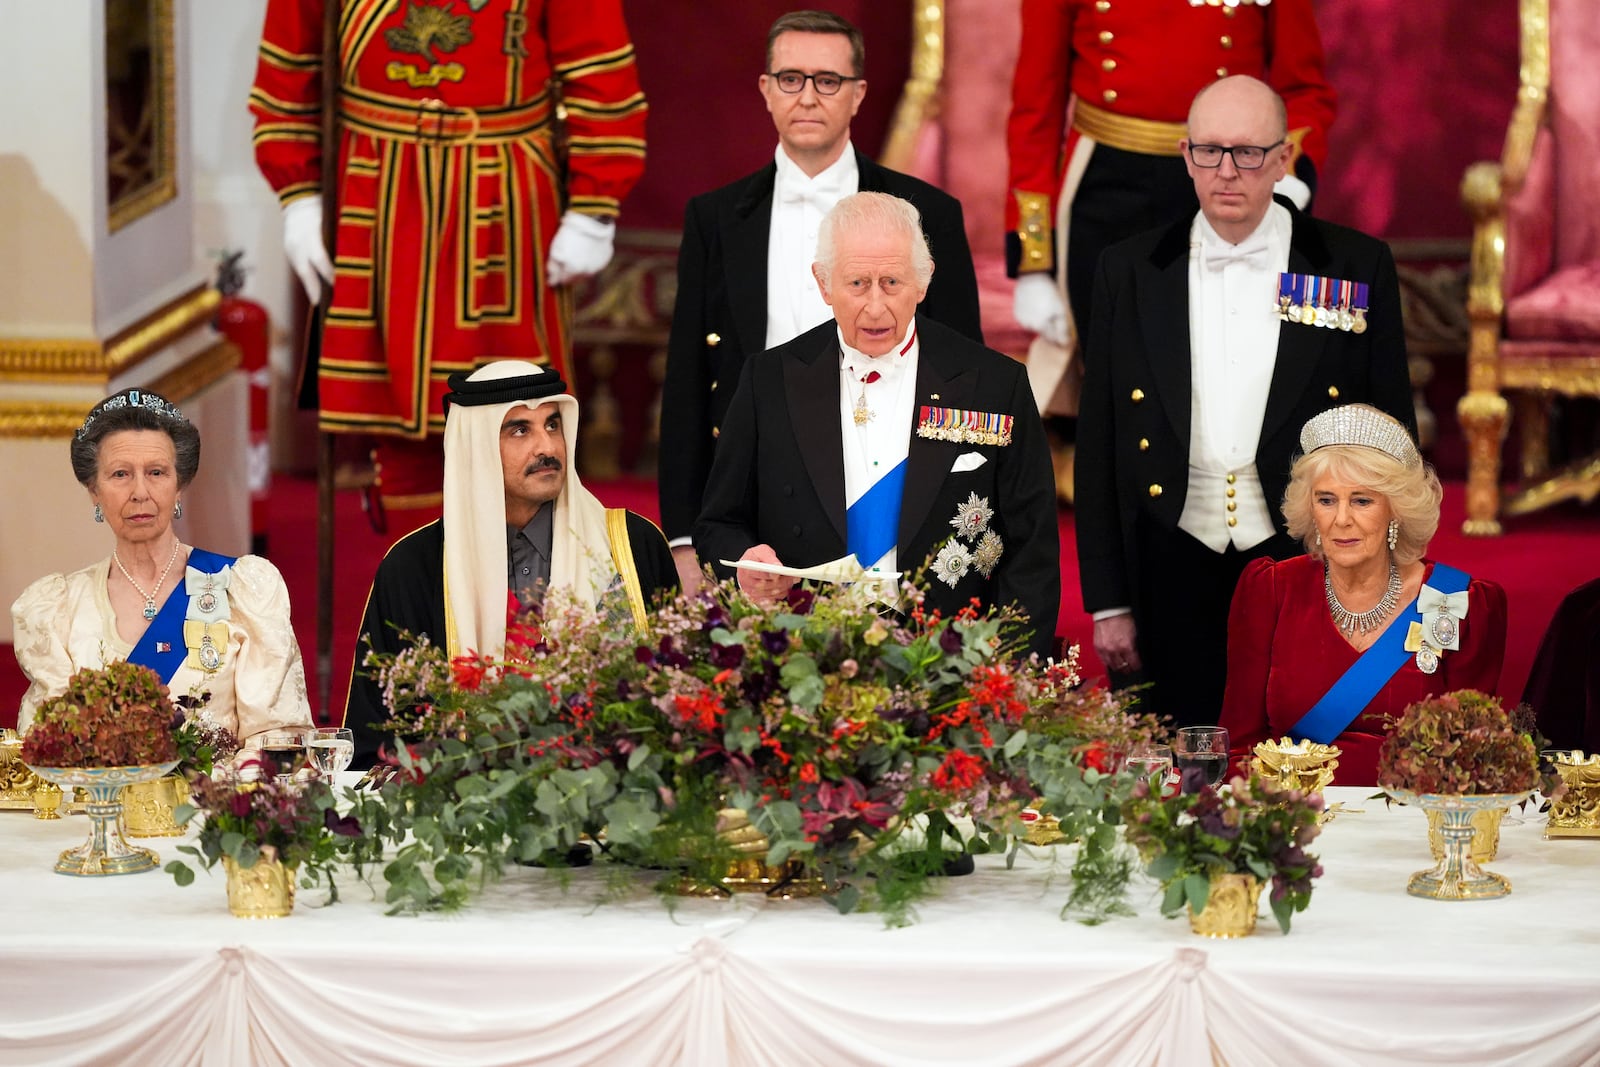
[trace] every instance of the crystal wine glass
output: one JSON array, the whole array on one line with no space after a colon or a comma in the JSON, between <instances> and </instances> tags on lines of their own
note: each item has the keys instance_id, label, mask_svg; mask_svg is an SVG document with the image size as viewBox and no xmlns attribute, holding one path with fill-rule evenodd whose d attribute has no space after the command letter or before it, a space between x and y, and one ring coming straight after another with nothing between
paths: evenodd
<instances>
[{"instance_id":1,"label":"crystal wine glass","mask_svg":"<svg viewBox=\"0 0 1600 1067\"><path fill-rule=\"evenodd\" d=\"M1127 758L1125 762L1126 767L1149 781L1151 790L1159 793L1163 789L1166 779L1173 767L1173 755L1170 746L1162 744L1148 744L1135 749Z\"/></svg>"},{"instance_id":2,"label":"crystal wine glass","mask_svg":"<svg viewBox=\"0 0 1600 1067\"><path fill-rule=\"evenodd\" d=\"M312 766L327 780L348 769L354 756L353 729L340 727L325 727L317 729L310 737L307 748Z\"/></svg>"},{"instance_id":3,"label":"crystal wine glass","mask_svg":"<svg viewBox=\"0 0 1600 1067\"><path fill-rule=\"evenodd\" d=\"M1207 783L1214 788L1225 778L1229 761L1229 737L1227 729L1214 725L1181 727L1177 732L1173 748L1176 766L1180 773L1191 767L1198 767L1204 772Z\"/></svg>"},{"instance_id":4,"label":"crystal wine glass","mask_svg":"<svg viewBox=\"0 0 1600 1067\"><path fill-rule=\"evenodd\" d=\"M290 727L267 730L261 733L256 741L264 768L282 781L290 778L296 769L305 764L308 742L314 731L305 727Z\"/></svg>"}]
</instances>

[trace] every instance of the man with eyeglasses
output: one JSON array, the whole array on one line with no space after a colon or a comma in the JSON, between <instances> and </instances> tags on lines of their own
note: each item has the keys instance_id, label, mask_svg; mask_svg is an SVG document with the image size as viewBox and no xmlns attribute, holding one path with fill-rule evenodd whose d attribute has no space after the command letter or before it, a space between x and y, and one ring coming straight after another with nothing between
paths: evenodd
<instances>
[{"instance_id":1,"label":"man with eyeglasses","mask_svg":"<svg viewBox=\"0 0 1600 1067\"><path fill-rule=\"evenodd\" d=\"M1045 415L1076 415L1083 343L1091 336L1091 290L1096 262L1106 246L1192 213L1197 207L1177 149L1191 98L1202 86L1231 74L1251 74L1269 83L1286 101L1293 158L1278 190L1306 209L1326 150L1326 132L1334 117L1334 93L1326 77L1312 0L1210 0L1022 0L1020 41L1007 128L1006 266L1015 283L1013 312L1016 322L1037 336L1028 353L1030 376L1046 398ZM1052 423L1069 440L1070 425Z\"/></svg>"},{"instance_id":2,"label":"man with eyeglasses","mask_svg":"<svg viewBox=\"0 0 1600 1067\"><path fill-rule=\"evenodd\" d=\"M772 164L725 187L691 199L686 210L662 404L659 481L661 515L685 589L696 589L702 576L690 538L710 471L716 439L748 357L791 339L831 318L810 271L822 217L842 198L858 191L886 192L916 205L937 268L921 312L981 343L977 285L959 202L927 183L877 165L850 144L850 123L865 96L864 45L860 30L839 15L820 11L795 11L776 19L768 34L766 65L757 83L780 138Z\"/></svg>"},{"instance_id":3,"label":"man with eyeglasses","mask_svg":"<svg viewBox=\"0 0 1600 1067\"><path fill-rule=\"evenodd\" d=\"M1416 431L1394 261L1383 241L1301 214L1273 190L1293 158L1283 100L1261 80L1237 75L1214 83L1195 96L1181 148L1200 212L1115 245L1102 256L1096 277L1077 450L1077 540L1084 607L1094 615L1094 647L1116 684L1149 683L1141 702L1184 725L1218 722L1225 682L1227 617L1233 589L1246 563L1262 556L1285 558L1302 550L1287 535L1280 508L1301 426L1332 405L1369 402Z\"/></svg>"}]
</instances>

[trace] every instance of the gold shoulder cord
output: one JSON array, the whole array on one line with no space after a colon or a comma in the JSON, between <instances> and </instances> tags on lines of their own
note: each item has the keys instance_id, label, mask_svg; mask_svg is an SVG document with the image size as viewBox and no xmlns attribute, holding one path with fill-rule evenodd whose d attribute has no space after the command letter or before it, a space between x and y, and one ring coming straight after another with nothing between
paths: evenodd
<instances>
[{"instance_id":1,"label":"gold shoulder cord","mask_svg":"<svg viewBox=\"0 0 1600 1067\"><path fill-rule=\"evenodd\" d=\"M648 626L642 587L631 550L631 545L627 527L627 510L622 508L607 508L606 515L608 539L614 565L622 579L636 626L642 631Z\"/></svg>"}]
</instances>

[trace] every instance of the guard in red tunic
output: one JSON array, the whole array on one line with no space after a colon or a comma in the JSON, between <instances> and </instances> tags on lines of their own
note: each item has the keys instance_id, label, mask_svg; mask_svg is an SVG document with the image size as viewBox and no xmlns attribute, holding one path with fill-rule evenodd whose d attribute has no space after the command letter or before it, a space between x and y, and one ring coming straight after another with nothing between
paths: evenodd
<instances>
[{"instance_id":1,"label":"guard in red tunic","mask_svg":"<svg viewBox=\"0 0 1600 1067\"><path fill-rule=\"evenodd\" d=\"M438 507L441 478L442 399L447 376L499 357L542 361L568 376L570 298L563 283L600 270L611 257L613 224L621 200L643 172L645 105L619 0L342 0L338 18L337 236L331 262L322 241L322 88L327 0L269 0L251 103L257 162L284 206L286 252L314 304L329 281L318 374L320 421L324 431L377 433L383 498L390 507ZM566 111L565 155L558 151L553 121L558 102Z\"/></svg>"},{"instance_id":2,"label":"guard in red tunic","mask_svg":"<svg viewBox=\"0 0 1600 1067\"><path fill-rule=\"evenodd\" d=\"M1042 352L1036 343L1029 360L1053 360L1051 381L1066 377L1075 337L1087 337L1093 273L1100 252L1110 244L1194 213L1198 206L1178 149L1192 99L1210 81L1233 74L1257 76L1284 98L1295 162L1278 190L1306 208L1326 150L1326 132L1334 117L1334 94L1324 75L1322 47L1309 0L1023 0L1021 41L1008 126L1007 272L1018 280L1014 309L1017 322L1051 344ZM1075 414L1076 393L1054 397L1033 366L1029 371L1047 414Z\"/></svg>"}]
</instances>

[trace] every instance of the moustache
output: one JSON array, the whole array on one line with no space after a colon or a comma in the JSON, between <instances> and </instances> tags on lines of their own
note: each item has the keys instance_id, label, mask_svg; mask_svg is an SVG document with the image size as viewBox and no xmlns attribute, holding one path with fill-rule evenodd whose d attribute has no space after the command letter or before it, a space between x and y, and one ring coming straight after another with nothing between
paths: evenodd
<instances>
[{"instance_id":1,"label":"moustache","mask_svg":"<svg viewBox=\"0 0 1600 1067\"><path fill-rule=\"evenodd\" d=\"M553 456L540 456L524 470L525 475L531 475L544 470L560 471L562 467L560 460Z\"/></svg>"}]
</instances>

